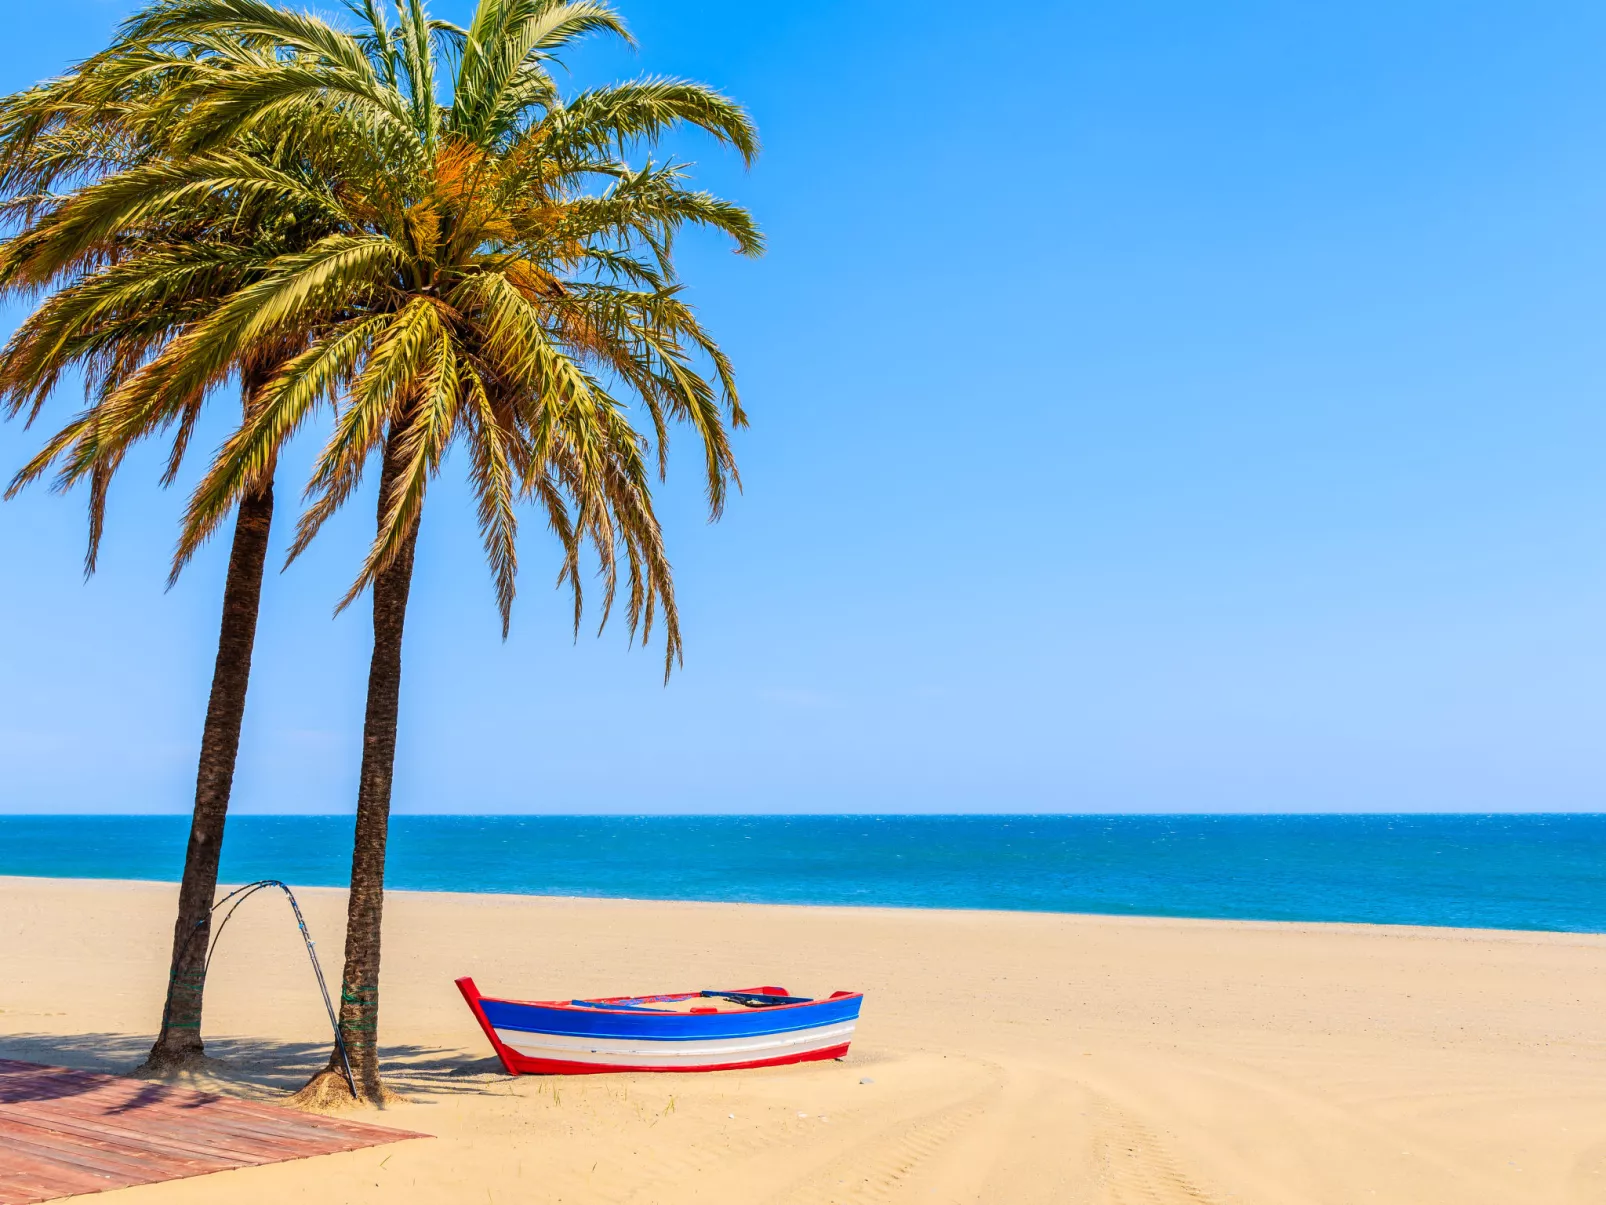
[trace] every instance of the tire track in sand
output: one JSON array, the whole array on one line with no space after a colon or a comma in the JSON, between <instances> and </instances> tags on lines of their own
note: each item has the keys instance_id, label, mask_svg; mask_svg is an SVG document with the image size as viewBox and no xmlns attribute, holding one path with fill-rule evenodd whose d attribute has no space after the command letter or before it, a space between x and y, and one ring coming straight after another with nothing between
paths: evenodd
<instances>
[{"instance_id":1,"label":"tire track in sand","mask_svg":"<svg viewBox=\"0 0 1606 1205\"><path fill-rule=\"evenodd\" d=\"M904 1116L855 1142L850 1148L767 1199L770 1205L867 1205L904 1199L911 1186L929 1179L940 1157L992 1109L1003 1091L1007 1077L996 1064L976 1062L979 1087L939 1107Z\"/></svg>"},{"instance_id":2,"label":"tire track in sand","mask_svg":"<svg viewBox=\"0 0 1606 1205\"><path fill-rule=\"evenodd\" d=\"M1219 1200L1182 1169L1176 1157L1150 1128L1103 1097L1097 1103L1093 1112L1095 1169L1109 1205L1219 1205Z\"/></svg>"}]
</instances>

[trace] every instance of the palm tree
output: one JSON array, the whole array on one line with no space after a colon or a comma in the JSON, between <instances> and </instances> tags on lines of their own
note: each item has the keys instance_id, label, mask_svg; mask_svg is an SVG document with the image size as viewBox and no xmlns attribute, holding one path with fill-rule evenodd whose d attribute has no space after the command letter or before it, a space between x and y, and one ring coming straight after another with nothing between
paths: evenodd
<instances>
[{"instance_id":1,"label":"palm tree","mask_svg":"<svg viewBox=\"0 0 1606 1205\"><path fill-rule=\"evenodd\" d=\"M182 111L166 103L179 79L192 86L205 78L207 63L146 51L99 56L69 75L0 102L0 187L14 231L0 250L0 290L7 294L57 289L17 330L0 356L0 412L34 421L65 370L83 368L95 402L57 434L13 480L7 498L57 464L60 489L87 480L90 488L90 537L85 574L94 571L109 483L129 445L177 423L164 485L176 476L212 381L139 413L119 406L120 393L146 363L222 300L253 280L260 264L305 246L328 229L295 198L273 190L163 193L159 181L182 146ZM193 1063L205 1054L200 1032L210 917L245 705L274 503L272 458L239 495L171 955L171 971L159 1033L143 1069L163 1073ZM275 365L297 347L291 338L228 367L240 378L243 410L248 414ZM245 138L243 152L261 164L293 171L294 163L273 164L273 148ZM142 210L131 215L118 209L129 188L153 183ZM109 211L125 220L95 223Z\"/></svg>"},{"instance_id":2,"label":"palm tree","mask_svg":"<svg viewBox=\"0 0 1606 1205\"><path fill-rule=\"evenodd\" d=\"M670 251L682 226L705 226L731 236L739 253L758 254L763 242L745 210L685 186L685 170L674 161L630 163L626 153L686 124L703 129L752 160L757 138L745 112L715 91L682 81L646 79L562 98L547 66L558 50L588 32L628 36L613 9L595 0L481 0L467 29L429 19L421 0L398 0L394 22L363 0L357 33L256 0L167 0L130 23L129 42L229 59L233 43L272 42L275 58L232 61L193 102L191 184L205 186L209 140L225 146L246 131L291 141L326 186L317 202L337 229L302 252L285 254L161 351L121 393L120 404L140 412L188 391L290 330L306 336L305 349L277 368L191 498L179 560L211 534L319 398L338 398L335 428L315 467L291 560L357 488L371 459L380 465L375 539L341 608L372 590L373 628L339 1022L363 1098L383 1102L377 1030L383 889L405 617L425 492L454 447L465 461L506 635L514 596L518 503L533 502L563 549L559 583L569 585L580 624L582 550L588 547L603 580L602 623L607 623L621 569L627 582L626 626L645 641L662 621L666 678L682 654L672 578L651 496L652 452L663 475L669 422L689 423L700 444L711 516L717 517L736 471L727 428L744 423L729 361L682 298ZM307 1102L350 1098L335 1060L302 1091ZM650 439L632 421L633 405L649 420Z\"/></svg>"}]
</instances>

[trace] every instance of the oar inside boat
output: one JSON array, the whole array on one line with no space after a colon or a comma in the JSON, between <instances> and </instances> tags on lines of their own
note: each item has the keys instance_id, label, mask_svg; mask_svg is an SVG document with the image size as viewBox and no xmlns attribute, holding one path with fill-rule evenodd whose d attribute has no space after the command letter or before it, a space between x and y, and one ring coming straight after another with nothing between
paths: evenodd
<instances>
[{"instance_id":1,"label":"oar inside boat","mask_svg":"<svg viewBox=\"0 0 1606 1205\"><path fill-rule=\"evenodd\" d=\"M457 986L509 1074L581 1074L614 1071L706 1071L769 1066L845 1057L861 1010L862 992L837 992L823 999L795 996L775 986L566 1001L520 1001L481 996L471 977L456 980Z\"/></svg>"}]
</instances>

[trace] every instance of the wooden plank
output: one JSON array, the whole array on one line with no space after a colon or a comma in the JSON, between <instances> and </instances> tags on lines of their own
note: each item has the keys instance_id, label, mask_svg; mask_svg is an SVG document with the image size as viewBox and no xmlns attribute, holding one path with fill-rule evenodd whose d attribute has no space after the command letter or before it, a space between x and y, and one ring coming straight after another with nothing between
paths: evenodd
<instances>
[{"instance_id":1,"label":"wooden plank","mask_svg":"<svg viewBox=\"0 0 1606 1205\"><path fill-rule=\"evenodd\" d=\"M365 1123L296 1113L274 1106L159 1084L0 1059L0 1205L30 1205L57 1197L162 1181L319 1154L332 1153L425 1136Z\"/></svg>"},{"instance_id":2,"label":"wooden plank","mask_svg":"<svg viewBox=\"0 0 1606 1205\"><path fill-rule=\"evenodd\" d=\"M25 1128L8 1120L0 1122L0 1154L8 1162L13 1158L21 1157L29 1160L35 1168L41 1169L57 1165L67 1166L82 1172L118 1179L124 1183L146 1183L146 1178L164 1170L169 1161L123 1155L102 1150L83 1144L43 1141L25 1132Z\"/></svg>"},{"instance_id":3,"label":"wooden plank","mask_svg":"<svg viewBox=\"0 0 1606 1205\"><path fill-rule=\"evenodd\" d=\"M213 1142L197 1142L192 1139L176 1137L168 1132L153 1132L132 1127L98 1126L90 1122L70 1121L55 1117L47 1119L31 1117L19 1118L0 1112L0 1127L10 1123L23 1125L39 1131L42 1136L58 1136L69 1139L92 1140L98 1138L119 1146L140 1149L168 1157L229 1165L256 1161L255 1153Z\"/></svg>"},{"instance_id":4,"label":"wooden plank","mask_svg":"<svg viewBox=\"0 0 1606 1205\"><path fill-rule=\"evenodd\" d=\"M254 1162L261 1156L261 1143L233 1142L228 1130L197 1126L192 1118L156 1131L151 1125L158 1119L147 1116L140 1120L146 1124L121 1124L107 1119L63 1117L57 1114L23 1115L0 1109L0 1126L9 1123L26 1125L36 1131L37 1140L48 1141L48 1135L100 1140L118 1145L161 1151L174 1156L205 1159L209 1161ZM174 1131L182 1128L183 1135L175 1137Z\"/></svg>"},{"instance_id":5,"label":"wooden plank","mask_svg":"<svg viewBox=\"0 0 1606 1205\"><path fill-rule=\"evenodd\" d=\"M141 1177L175 1167L195 1167L205 1170L222 1170L253 1161L219 1156L201 1158L174 1155L145 1145L136 1138L131 1141L109 1142L92 1136L43 1131L15 1118L0 1118L0 1142L8 1152L32 1153L35 1158L68 1163L98 1172Z\"/></svg>"},{"instance_id":6,"label":"wooden plank","mask_svg":"<svg viewBox=\"0 0 1606 1205\"><path fill-rule=\"evenodd\" d=\"M74 1107L64 1108L60 1100L41 1101L26 1110L29 1117L61 1117L114 1125L113 1118L130 1114L136 1108L142 1117L166 1116L176 1122L201 1128L221 1124L224 1131L254 1134L271 1138L303 1139L315 1135L322 1139L341 1142L354 1140L367 1144L394 1140L403 1132L388 1128L292 1112L276 1106L207 1095L197 1102L153 1098L133 1106L98 1094L92 1098L76 1097ZM0 1115L16 1107L0 1104Z\"/></svg>"},{"instance_id":7,"label":"wooden plank","mask_svg":"<svg viewBox=\"0 0 1606 1205\"><path fill-rule=\"evenodd\" d=\"M279 1152L290 1150L312 1154L343 1150L397 1140L395 1131L383 1131L377 1136L353 1136L324 1126L306 1124L324 1120L316 1118L301 1119L290 1113L281 1119L261 1119L248 1114L241 1117L226 1103L189 1113L165 1113L163 1119L165 1126L184 1135L186 1139L235 1152L248 1159L284 1157Z\"/></svg>"},{"instance_id":8,"label":"wooden plank","mask_svg":"<svg viewBox=\"0 0 1606 1205\"><path fill-rule=\"evenodd\" d=\"M53 1164L44 1163L0 1173L0 1202L31 1201L45 1200L68 1193L87 1193L103 1191L119 1185L111 1178Z\"/></svg>"},{"instance_id":9,"label":"wooden plank","mask_svg":"<svg viewBox=\"0 0 1606 1205\"><path fill-rule=\"evenodd\" d=\"M195 1154L207 1157L222 1155L246 1159L256 1159L265 1144L272 1150L274 1141L306 1143L304 1132L289 1128L271 1129L249 1120L221 1114L226 1105L209 1108L210 1117L169 1113L162 1116L161 1141L187 1146ZM91 1132L143 1141L152 1132L150 1125L158 1119L149 1112L137 1121L125 1121L126 1114L115 1114L99 1117L64 1116L53 1112L42 1112L27 1116L29 1123L73 1133ZM10 1115L0 1108L0 1118Z\"/></svg>"},{"instance_id":10,"label":"wooden plank","mask_svg":"<svg viewBox=\"0 0 1606 1205\"><path fill-rule=\"evenodd\" d=\"M271 1104L241 1100L162 1085L78 1072L63 1072L52 1068L35 1082L52 1088L71 1087L72 1092L12 1092L17 1103L0 1103L0 1113L24 1103L29 1115L65 1116L97 1121L137 1111L141 1116L193 1120L200 1123L226 1117L228 1126L266 1136L307 1137L314 1134L340 1140L356 1140L367 1144L395 1140L407 1132L365 1123L293 1112Z\"/></svg>"},{"instance_id":11,"label":"wooden plank","mask_svg":"<svg viewBox=\"0 0 1606 1205\"><path fill-rule=\"evenodd\" d=\"M396 1129L289 1112L279 1107L223 1098L211 1098L206 1108L157 1100L137 1106L143 1116L165 1115L178 1124L199 1129L222 1127L220 1132L249 1134L266 1138L304 1141L315 1137L319 1141L368 1145L396 1140ZM124 1109L98 1099L83 1102L88 1107L60 1108L61 1101L48 1101L28 1110L29 1116L74 1118L98 1124L126 1114ZM11 1107L0 1105L0 1114Z\"/></svg>"},{"instance_id":12,"label":"wooden plank","mask_svg":"<svg viewBox=\"0 0 1606 1205\"><path fill-rule=\"evenodd\" d=\"M0 1205L31 1205L65 1196L97 1193L124 1186L103 1181L76 1180L59 1172L53 1172L47 1176L13 1178L0 1176Z\"/></svg>"}]
</instances>

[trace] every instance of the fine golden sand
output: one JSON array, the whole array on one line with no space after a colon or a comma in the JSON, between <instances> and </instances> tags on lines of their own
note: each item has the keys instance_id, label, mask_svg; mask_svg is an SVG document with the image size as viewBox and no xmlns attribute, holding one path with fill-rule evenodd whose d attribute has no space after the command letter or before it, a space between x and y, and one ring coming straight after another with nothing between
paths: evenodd
<instances>
[{"instance_id":1,"label":"fine golden sand","mask_svg":"<svg viewBox=\"0 0 1606 1205\"><path fill-rule=\"evenodd\" d=\"M387 902L382 1024L395 1084L411 1101L370 1117L437 1138L102 1195L105 1205L142 1202L525 1203L979 1202L1448 1205L1606 1203L1606 938L1599 936L991 913L751 906L396 893ZM465 973L490 994L542 998L772 983L812 995L850 987L868 993L857 1039L846 1062L723 1074L506 1078L451 983ZM159 1010L176 889L170 885L0 879L0 1056L120 1071L140 1061ZM206 1031L228 1090L262 1096L295 1086L324 1056L328 1028L286 904L260 895L228 930L209 985ZM299 893L331 976L338 974L343 894L314 888Z\"/></svg>"}]
</instances>

